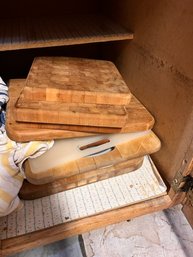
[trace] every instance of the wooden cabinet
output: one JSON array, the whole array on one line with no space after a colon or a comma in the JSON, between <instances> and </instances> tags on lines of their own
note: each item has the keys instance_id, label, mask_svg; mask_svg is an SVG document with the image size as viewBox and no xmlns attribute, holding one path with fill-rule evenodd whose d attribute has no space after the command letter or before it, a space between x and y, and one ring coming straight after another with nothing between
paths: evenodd
<instances>
[{"instance_id":1,"label":"wooden cabinet","mask_svg":"<svg viewBox=\"0 0 193 257\"><path fill-rule=\"evenodd\" d=\"M168 186L168 191L167 195L147 201L53 227L37 232L4 240L0 244L2 256L51 242L103 226L169 207L179 203L184 203L183 210L189 221L193 224L192 176L193 144L193 57L192 53L193 37L193 4L190 0L180 1L139 1L129 0L117 1L113 0L101 1L82 1L74 0L70 2L57 0L53 4L44 0L29 2L21 0L13 3L5 2L2 7L3 13L0 20L0 58L1 76L7 81L11 78L25 78L35 56L76 56L110 60L114 62L122 74L132 93L149 109L156 121L154 130L161 140L162 144L161 150L151 156L158 169L160 174ZM186 182L188 186L183 190L188 192L182 192L181 188Z\"/></svg>"}]
</instances>

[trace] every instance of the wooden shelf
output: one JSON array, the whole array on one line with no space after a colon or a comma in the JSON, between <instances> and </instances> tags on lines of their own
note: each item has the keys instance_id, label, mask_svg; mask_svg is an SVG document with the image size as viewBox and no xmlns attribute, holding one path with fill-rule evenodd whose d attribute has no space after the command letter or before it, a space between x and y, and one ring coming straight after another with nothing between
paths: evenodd
<instances>
[{"instance_id":1,"label":"wooden shelf","mask_svg":"<svg viewBox=\"0 0 193 257\"><path fill-rule=\"evenodd\" d=\"M2 240L0 247L0 256L4 257L5 256L14 254L26 250L32 249L36 247L48 244L66 238L85 233L86 232L103 227L120 222L131 219L136 217L165 209L171 207L171 200L168 195L136 204L117 209L89 217L84 218L75 220L71 222L61 224L49 227L49 228L37 231L23 235Z\"/></svg>"},{"instance_id":2,"label":"wooden shelf","mask_svg":"<svg viewBox=\"0 0 193 257\"><path fill-rule=\"evenodd\" d=\"M28 18L6 19L2 19L0 22L0 51L35 48L57 46L70 45L90 43L133 39L133 34L129 32L124 28L103 16L91 15L86 15L78 16L72 15L70 16L59 17L35 18Z\"/></svg>"},{"instance_id":3,"label":"wooden shelf","mask_svg":"<svg viewBox=\"0 0 193 257\"><path fill-rule=\"evenodd\" d=\"M150 158L146 155L142 166L136 171L80 187L68 190L60 193L34 200L27 201L23 201L24 207L18 211L11 214L5 217L0 217L0 256L5 256L35 247L46 244L88 231L136 217L140 215L164 209L171 205L171 200L166 191L166 187L157 170Z\"/></svg>"}]
</instances>

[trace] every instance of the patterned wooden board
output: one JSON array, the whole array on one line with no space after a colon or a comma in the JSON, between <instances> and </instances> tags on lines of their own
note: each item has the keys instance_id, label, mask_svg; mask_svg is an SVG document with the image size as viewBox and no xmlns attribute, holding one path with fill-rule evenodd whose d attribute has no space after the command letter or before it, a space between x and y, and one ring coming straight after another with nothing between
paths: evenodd
<instances>
[{"instance_id":1,"label":"patterned wooden board","mask_svg":"<svg viewBox=\"0 0 193 257\"><path fill-rule=\"evenodd\" d=\"M126 125L121 129L117 128L113 128L85 126L61 125L49 124L16 122L15 117L15 103L24 85L25 80L21 79L15 80L9 80L9 95L10 99L7 106L7 110L6 129L8 135L12 140L22 142L33 140L45 140L61 138L78 137L95 135L91 133L123 133L141 131L147 130L152 128L154 124L154 119L144 106L133 96L130 103L126 108L128 117L128 121Z\"/></svg>"},{"instance_id":2,"label":"patterned wooden board","mask_svg":"<svg viewBox=\"0 0 193 257\"><path fill-rule=\"evenodd\" d=\"M82 126L109 127L119 128L123 127L126 123L128 118L127 113L124 106L105 105L93 104L69 103L55 102L51 102L43 101L41 102L31 102L22 103L22 106L16 107L15 110L15 117L16 121L28 122L52 124L64 124Z\"/></svg>"},{"instance_id":3,"label":"patterned wooden board","mask_svg":"<svg viewBox=\"0 0 193 257\"><path fill-rule=\"evenodd\" d=\"M129 89L115 65L111 62L107 61L81 58L59 57L38 57L35 58L29 71L25 85L21 93L17 103L17 107L22 107L28 105L28 108L34 108L35 103L47 102L48 106L50 106L51 111L53 107L52 102L56 104L60 102L67 103L75 103L121 105L128 105L131 98L131 94Z\"/></svg>"},{"instance_id":4,"label":"patterned wooden board","mask_svg":"<svg viewBox=\"0 0 193 257\"><path fill-rule=\"evenodd\" d=\"M68 130L68 126L67 126L62 129L56 127L55 129L51 126L47 128L42 128L41 124L29 123L22 123L16 122L15 117L15 111L14 107L18 96L21 91L23 86L24 80L18 79L14 80L10 80L9 83L9 91L8 89L9 97L9 102L7 103L6 114L6 131L9 138L13 140L18 142L22 142L38 140L48 140L64 138L83 137L95 135L91 133L81 132L76 131L76 129Z\"/></svg>"},{"instance_id":5,"label":"patterned wooden board","mask_svg":"<svg viewBox=\"0 0 193 257\"><path fill-rule=\"evenodd\" d=\"M60 178L68 177L74 175L93 170L97 173L97 170L101 168L114 165L123 162L145 156L143 155L151 154L159 150L161 145L160 141L152 131L128 135L122 134L120 137L116 135L109 135L109 142L101 145L85 149L86 150L81 150L78 148L86 143L93 142L100 138L99 136L86 138L61 140L57 141L52 148L42 155L33 159L28 159L25 163L25 175L30 182L34 184L43 184L54 181ZM111 151L102 153L106 149Z\"/></svg>"},{"instance_id":6,"label":"patterned wooden board","mask_svg":"<svg viewBox=\"0 0 193 257\"><path fill-rule=\"evenodd\" d=\"M25 180L20 191L19 195L21 199L27 200L31 200L47 196L67 190L85 185L113 177L133 171L137 169L142 165L143 161L143 157L111 165L105 167L87 171L59 179L52 182L41 185L34 184L30 183L31 179L27 180L28 178ZM37 180L34 181L37 182Z\"/></svg>"},{"instance_id":7,"label":"patterned wooden board","mask_svg":"<svg viewBox=\"0 0 193 257\"><path fill-rule=\"evenodd\" d=\"M142 166L138 170L112 178L101 181L53 195L30 201L24 201L24 208L5 217L0 218L0 239L6 239L28 234L40 230L53 227L57 225L66 223L102 213L115 209L119 209L125 206L131 205L161 196L162 195L166 195L166 187L151 160L147 157L146 157Z\"/></svg>"}]
</instances>

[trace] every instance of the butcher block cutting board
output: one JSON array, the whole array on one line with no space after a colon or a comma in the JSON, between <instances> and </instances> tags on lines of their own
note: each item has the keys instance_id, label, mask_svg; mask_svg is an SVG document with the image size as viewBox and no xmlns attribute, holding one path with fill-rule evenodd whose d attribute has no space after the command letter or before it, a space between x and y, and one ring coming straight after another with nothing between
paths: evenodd
<instances>
[{"instance_id":1,"label":"butcher block cutting board","mask_svg":"<svg viewBox=\"0 0 193 257\"><path fill-rule=\"evenodd\" d=\"M17 121L28 122L56 124L61 124L89 126L108 127L112 127L121 128L126 124L127 120L127 113L124 106L105 105L93 104L68 103L64 103L58 102L59 103L42 101L38 102L21 103L16 105L15 112L15 116Z\"/></svg>"},{"instance_id":2,"label":"butcher block cutting board","mask_svg":"<svg viewBox=\"0 0 193 257\"><path fill-rule=\"evenodd\" d=\"M20 142L24 142L32 140L46 140L62 138L83 137L93 135L92 133L122 133L142 131L147 130L152 128L154 124L154 118L140 102L133 96L130 103L126 108L128 117L128 121L123 128L111 128L101 127L64 125L53 124L29 123L21 122L17 122L15 118L15 104L20 93L25 83L24 79L9 80L9 101L7 105L6 120L6 130L8 135L10 139Z\"/></svg>"},{"instance_id":3,"label":"butcher block cutting board","mask_svg":"<svg viewBox=\"0 0 193 257\"><path fill-rule=\"evenodd\" d=\"M78 58L58 57L36 57L33 62L27 78L26 83L22 91L19 99L19 103L33 101L61 102L72 103L100 104L127 105L132 97L129 89L116 67L112 62L107 61Z\"/></svg>"},{"instance_id":4,"label":"butcher block cutting board","mask_svg":"<svg viewBox=\"0 0 193 257\"><path fill-rule=\"evenodd\" d=\"M103 180L123 174L128 173L137 169L142 165L143 161L143 157L138 158L119 163L111 165L101 168L82 172L81 170L77 174L61 178L49 183L39 185L33 184L26 180L25 180L19 193L19 197L25 200L30 200L39 198L57 193L77 187L93 183L99 181Z\"/></svg>"},{"instance_id":5,"label":"butcher block cutting board","mask_svg":"<svg viewBox=\"0 0 193 257\"><path fill-rule=\"evenodd\" d=\"M17 142L24 142L38 140L48 140L65 138L84 137L94 135L91 133L79 132L75 131L71 131L64 128L64 129L51 128L43 128L42 129L41 124L29 123L20 123L15 120L15 104L22 89L25 80L21 79L17 79L13 80L9 80L9 91L8 89L9 96L9 100L7 104L6 113L6 122L5 126L6 128L6 132L9 138Z\"/></svg>"},{"instance_id":6,"label":"butcher block cutting board","mask_svg":"<svg viewBox=\"0 0 193 257\"><path fill-rule=\"evenodd\" d=\"M32 183L37 184L42 184L50 182L60 178L62 178L74 175L91 170L95 170L129 160L141 157L148 154L151 154L159 150L161 145L160 141L152 131L145 131L145 132L114 134L109 134L89 137L87 138L77 138L60 140L56 140L53 147L39 157L26 160L25 165L24 164L26 178Z\"/></svg>"}]
</instances>

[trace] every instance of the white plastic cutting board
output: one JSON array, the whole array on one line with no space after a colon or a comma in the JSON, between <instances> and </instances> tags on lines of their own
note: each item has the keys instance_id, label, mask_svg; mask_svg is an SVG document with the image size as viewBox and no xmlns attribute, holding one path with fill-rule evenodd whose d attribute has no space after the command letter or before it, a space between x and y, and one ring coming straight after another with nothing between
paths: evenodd
<instances>
[{"instance_id":1,"label":"white plastic cutting board","mask_svg":"<svg viewBox=\"0 0 193 257\"><path fill-rule=\"evenodd\" d=\"M151 129L147 131L139 132L135 133L113 134L102 134L102 135L83 138L74 138L70 139L56 140L53 147L44 154L37 158L33 159L29 159L30 167L33 173L38 173L42 171L48 170L57 166L59 166L69 162L75 160L88 156L93 155L103 154L110 149L115 146L135 139L151 133ZM88 148L84 150L80 150L80 147L97 142L108 138L109 142L101 145Z\"/></svg>"}]
</instances>

